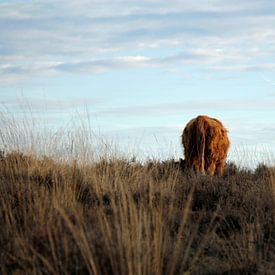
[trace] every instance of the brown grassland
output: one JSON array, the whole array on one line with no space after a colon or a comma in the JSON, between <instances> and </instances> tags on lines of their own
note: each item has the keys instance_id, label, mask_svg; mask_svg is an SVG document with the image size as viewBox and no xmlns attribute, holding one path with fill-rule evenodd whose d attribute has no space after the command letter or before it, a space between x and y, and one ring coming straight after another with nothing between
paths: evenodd
<instances>
[{"instance_id":1,"label":"brown grassland","mask_svg":"<svg viewBox=\"0 0 275 275\"><path fill-rule=\"evenodd\" d=\"M232 163L227 164L224 175L211 177L182 172L174 161L149 161L145 164L123 159L104 159L85 165L78 165L77 161L70 163L59 163L46 157L41 158L16 152L6 153L2 152L0 160L0 192L1 196L0 217L0 265L2 274L198 274L252 274L256 273L275 274L275 217L274 206L275 178L273 170L261 165L254 171L238 168Z\"/></svg>"},{"instance_id":2,"label":"brown grassland","mask_svg":"<svg viewBox=\"0 0 275 275\"><path fill-rule=\"evenodd\" d=\"M238 167L233 163L227 163L223 176L208 176L196 175L189 171L183 172L174 160L150 160L142 162L113 155L106 155L96 160L82 161L77 157L60 160L53 157L44 157L38 154L5 148L0 154L0 274L7 274L244 274L275 274L275 169L261 164L254 170ZM14 124L9 123L10 128L2 129L2 143L12 142ZM15 140L28 140L21 131Z\"/></svg>"}]
</instances>

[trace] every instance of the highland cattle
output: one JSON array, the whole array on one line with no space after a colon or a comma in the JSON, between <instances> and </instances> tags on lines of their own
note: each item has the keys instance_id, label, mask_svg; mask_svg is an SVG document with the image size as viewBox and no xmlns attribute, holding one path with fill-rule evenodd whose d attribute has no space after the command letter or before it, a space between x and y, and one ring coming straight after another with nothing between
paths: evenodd
<instances>
[{"instance_id":1,"label":"highland cattle","mask_svg":"<svg viewBox=\"0 0 275 275\"><path fill-rule=\"evenodd\" d=\"M185 158L184 162L184 166L188 168L192 168L196 173L200 172L204 175L206 173L212 176L216 171L218 175L222 175L226 158L230 143L228 138L227 131L219 120L202 115L201 115L188 122L182 133L182 144L184 148L184 154Z\"/></svg>"}]
</instances>

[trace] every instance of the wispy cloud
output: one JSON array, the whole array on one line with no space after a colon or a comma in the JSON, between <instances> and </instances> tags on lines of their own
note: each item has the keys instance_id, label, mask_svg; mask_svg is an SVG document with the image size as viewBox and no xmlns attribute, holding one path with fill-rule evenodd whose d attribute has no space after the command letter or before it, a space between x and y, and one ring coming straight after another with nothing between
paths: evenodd
<instances>
[{"instance_id":1,"label":"wispy cloud","mask_svg":"<svg viewBox=\"0 0 275 275\"><path fill-rule=\"evenodd\" d=\"M275 2L266 0L243 2L214 0L205 2L201 1L181 1L177 0L167 1L142 0L138 1L125 0L113 1L109 0L93 1L80 0L82 1L29 1L24 3L17 1L1 1L0 6L0 60L1 84L3 79L8 83L20 81L34 76L53 75L57 73L77 72L97 73L126 68L128 69L146 66L152 66L165 67L166 65L175 66L180 63L215 66L216 70L231 72L237 70L241 71L273 69L275 61L270 59L270 65L263 59L275 54L275 32L273 27L275 23Z\"/></svg>"},{"instance_id":2,"label":"wispy cloud","mask_svg":"<svg viewBox=\"0 0 275 275\"><path fill-rule=\"evenodd\" d=\"M177 102L171 102L154 104L142 105L122 106L105 109L95 113L99 116L144 116L149 117L163 115L173 115L176 113L180 114L189 113L202 113L209 114L217 112L227 112L238 111L247 112L253 110L254 112L259 111L259 112L268 110L273 111L275 104L275 100L266 99L254 99L224 100L215 100L199 100L191 101L189 100Z\"/></svg>"},{"instance_id":3,"label":"wispy cloud","mask_svg":"<svg viewBox=\"0 0 275 275\"><path fill-rule=\"evenodd\" d=\"M233 72L248 72L271 71L275 70L275 63L271 63L273 64L262 64L250 65L246 65L224 66L215 66L211 68L216 71Z\"/></svg>"},{"instance_id":4,"label":"wispy cloud","mask_svg":"<svg viewBox=\"0 0 275 275\"><path fill-rule=\"evenodd\" d=\"M58 112L59 113L68 112L69 110L76 111L78 107L82 109L94 107L102 104L103 100L100 98L95 98L91 97L87 98L80 97L74 96L76 97L69 97L60 99L56 98L57 99L45 97L34 97L30 98L22 96L17 98L15 101L14 98L6 98L0 101L0 105L1 107L5 106L9 112L12 112L16 114L20 113L24 114L28 114L29 112L33 114L43 114L45 115Z\"/></svg>"}]
</instances>

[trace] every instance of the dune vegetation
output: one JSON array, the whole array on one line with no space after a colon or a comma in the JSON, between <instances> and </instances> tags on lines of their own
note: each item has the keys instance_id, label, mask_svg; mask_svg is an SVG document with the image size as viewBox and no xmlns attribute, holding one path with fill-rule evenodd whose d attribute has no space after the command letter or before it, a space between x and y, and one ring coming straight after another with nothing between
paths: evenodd
<instances>
[{"instance_id":1,"label":"dune vegetation","mask_svg":"<svg viewBox=\"0 0 275 275\"><path fill-rule=\"evenodd\" d=\"M114 155L104 155L93 160L82 161L80 155L74 154L74 158L59 159L52 156L44 156L31 151L12 150L6 146L0 153L0 274L257 274L274 274L275 268L275 169L262 164L253 170L236 166L234 163L227 163L223 176L208 176L196 175L190 171L182 171L177 160L148 160L143 162ZM11 127L1 131L2 144L11 142L13 126L10 122ZM17 132L17 140L24 140L24 132ZM69 148L71 152L75 149Z\"/></svg>"},{"instance_id":2,"label":"dune vegetation","mask_svg":"<svg viewBox=\"0 0 275 275\"><path fill-rule=\"evenodd\" d=\"M2 153L0 161L0 192L1 196L0 217L0 248L1 274L21 273L26 274L178 274L189 273L218 274L225 273L273 273L275 269L275 182L274 171L261 164L255 171L239 168L231 163L227 164L224 175L212 177L183 173L175 161L149 161L142 164L133 160L117 159L104 159L84 165L78 165L77 161L69 163L59 163L47 157L40 158L18 152Z\"/></svg>"}]
</instances>

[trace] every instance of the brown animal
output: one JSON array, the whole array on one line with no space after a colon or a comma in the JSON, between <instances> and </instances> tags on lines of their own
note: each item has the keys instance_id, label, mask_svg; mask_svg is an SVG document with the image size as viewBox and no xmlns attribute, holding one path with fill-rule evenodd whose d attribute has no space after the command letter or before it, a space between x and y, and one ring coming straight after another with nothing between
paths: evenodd
<instances>
[{"instance_id":1,"label":"brown animal","mask_svg":"<svg viewBox=\"0 0 275 275\"><path fill-rule=\"evenodd\" d=\"M187 168L193 168L195 172L200 172L204 175L206 171L210 176L214 175L215 171L221 176L223 172L224 164L229 146L229 140L227 135L227 131L219 120L206 116L200 115L189 122L186 126L183 132L182 137L182 144L184 148L184 153L185 157L184 164Z\"/></svg>"}]
</instances>

